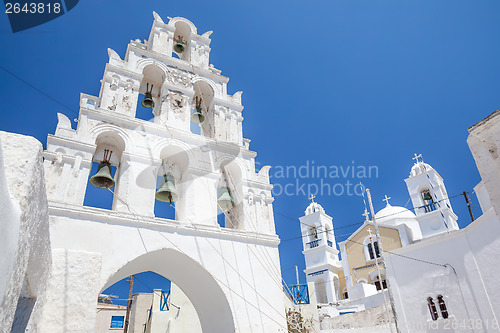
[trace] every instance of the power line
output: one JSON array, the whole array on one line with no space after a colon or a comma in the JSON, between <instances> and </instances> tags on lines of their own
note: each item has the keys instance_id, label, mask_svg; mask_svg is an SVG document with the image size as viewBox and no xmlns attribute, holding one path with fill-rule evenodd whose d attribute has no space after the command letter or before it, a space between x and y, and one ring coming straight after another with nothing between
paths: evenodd
<instances>
[{"instance_id":1,"label":"power line","mask_svg":"<svg viewBox=\"0 0 500 333\"><path fill-rule=\"evenodd\" d=\"M362 222L354 223L333 228L333 231L358 225L362 225L365 221ZM282 243L288 241L311 236L315 234L306 234L299 236L285 239L281 240ZM292 220L296 222L297 220L301 225L310 226L302 222L297 218L294 218L290 217L278 212L274 213L284 217L291 220ZM446 200L455 198L463 195L463 193L460 193L443 199L435 202L441 202ZM397 212L395 213L394 213L378 217L378 219L384 218L400 214L402 212ZM425 207L425 205L423 206L413 207L408 209L408 210L413 211ZM324 233L328 231L329 230L323 230L325 231L320 231L320 233ZM342 236L344 235L339 235L334 237L337 238Z\"/></svg>"},{"instance_id":2,"label":"power line","mask_svg":"<svg viewBox=\"0 0 500 333\"><path fill-rule=\"evenodd\" d=\"M229 285L225 283L216 276L213 275L211 276L224 286L230 290L237 296L239 297L245 302L257 310L262 314L270 319L280 326L286 328L272 317L263 311L257 306L248 301L245 297L241 295L237 292L232 289ZM232 266L224 257L221 253L216 250L216 251L221 257L241 278L251 288L266 302L270 305L272 309L278 312L269 302L266 298L259 293L256 288L251 285L239 272L239 271ZM134 215L138 222L141 222L141 218L139 214L135 213L130 207L126 201L122 199L119 195L115 193L109 188L106 188L115 195L116 195L118 199L124 203L131 214ZM166 237L161 232L157 231L160 236L161 236L171 244L178 250L185 255L189 257L185 252L174 243ZM193 222L189 218L189 221L194 228L197 229ZM213 245L207 238L203 238L210 244L213 248ZM142 235L140 235L141 239L142 241ZM282 315L281 313L278 314Z\"/></svg>"},{"instance_id":3,"label":"power line","mask_svg":"<svg viewBox=\"0 0 500 333\"><path fill-rule=\"evenodd\" d=\"M41 90L17 75L12 72L8 70L4 67L0 65L0 68L15 78L24 83L41 94L50 99L54 102L60 105L66 109L79 116L79 113L78 113L71 108L45 92Z\"/></svg>"}]
</instances>

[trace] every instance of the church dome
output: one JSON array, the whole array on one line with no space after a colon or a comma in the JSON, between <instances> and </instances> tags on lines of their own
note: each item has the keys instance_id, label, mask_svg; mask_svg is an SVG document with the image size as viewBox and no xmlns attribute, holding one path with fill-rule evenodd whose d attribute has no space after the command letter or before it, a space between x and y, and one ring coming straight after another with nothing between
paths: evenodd
<instances>
[{"instance_id":1,"label":"church dome","mask_svg":"<svg viewBox=\"0 0 500 333\"><path fill-rule=\"evenodd\" d=\"M377 222L382 223L392 220L397 219L412 219L416 218L416 215L407 209L403 207L399 206L392 206L388 203L387 206L375 214L375 219L376 217Z\"/></svg>"},{"instance_id":2,"label":"church dome","mask_svg":"<svg viewBox=\"0 0 500 333\"><path fill-rule=\"evenodd\" d=\"M308 215L317 212L321 212L325 213L325 211L323 207L318 203L313 201L307 208L305 212L305 215Z\"/></svg>"},{"instance_id":3,"label":"church dome","mask_svg":"<svg viewBox=\"0 0 500 333\"><path fill-rule=\"evenodd\" d=\"M420 162L415 163L411 169L410 173L410 177L416 176L434 169L429 164L422 162L418 161Z\"/></svg>"}]
</instances>

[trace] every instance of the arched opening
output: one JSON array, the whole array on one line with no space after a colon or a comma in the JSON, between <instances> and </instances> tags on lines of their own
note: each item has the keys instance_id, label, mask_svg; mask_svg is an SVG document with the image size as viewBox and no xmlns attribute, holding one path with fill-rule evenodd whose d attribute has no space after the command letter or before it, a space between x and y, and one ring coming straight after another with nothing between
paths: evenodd
<instances>
[{"instance_id":1,"label":"arched opening","mask_svg":"<svg viewBox=\"0 0 500 333\"><path fill-rule=\"evenodd\" d=\"M318 238L318 234L316 226L310 226L309 229L309 240L312 241L317 240Z\"/></svg>"},{"instance_id":2,"label":"arched opening","mask_svg":"<svg viewBox=\"0 0 500 333\"><path fill-rule=\"evenodd\" d=\"M329 225L325 225L325 235L326 241L328 246L333 247L334 241L333 233Z\"/></svg>"},{"instance_id":3,"label":"arched opening","mask_svg":"<svg viewBox=\"0 0 500 333\"><path fill-rule=\"evenodd\" d=\"M379 291L383 289L387 289L387 282L385 277L382 273L381 275L382 279L382 283L380 282L378 274L373 280L373 283L376 287L377 291Z\"/></svg>"},{"instance_id":4,"label":"arched opening","mask_svg":"<svg viewBox=\"0 0 500 333\"><path fill-rule=\"evenodd\" d=\"M437 297L438 303L442 317L445 319L446 319L450 316L449 315L445 302L443 295L438 295Z\"/></svg>"},{"instance_id":5,"label":"arched opening","mask_svg":"<svg viewBox=\"0 0 500 333\"><path fill-rule=\"evenodd\" d=\"M170 145L163 148L160 154L160 158L162 162L157 172L157 190L155 194L155 202L154 211L155 217L164 218L174 220L180 220L179 213L181 209L186 203L184 183L184 174L188 167L189 162L189 158L186 152L181 148L175 145Z\"/></svg>"},{"instance_id":6,"label":"arched opening","mask_svg":"<svg viewBox=\"0 0 500 333\"><path fill-rule=\"evenodd\" d=\"M315 288L316 296L317 303L322 304L328 303L327 298L326 290L326 286L325 281L321 278L317 278L314 283L315 284Z\"/></svg>"},{"instance_id":7,"label":"arched opening","mask_svg":"<svg viewBox=\"0 0 500 333\"><path fill-rule=\"evenodd\" d=\"M189 61L190 57L190 46L189 48L191 37L191 29L189 25L184 22L180 21L175 23L176 28L174 34L173 41L172 56L176 56L182 60Z\"/></svg>"},{"instance_id":8,"label":"arched opening","mask_svg":"<svg viewBox=\"0 0 500 333\"><path fill-rule=\"evenodd\" d=\"M93 207L105 209L113 209L117 199L114 194L115 190L118 186L119 180L119 168L122 154L125 149L125 141L116 133L109 131L99 134L96 140L96 149L92 158L92 164L89 181L87 184L83 205Z\"/></svg>"},{"instance_id":9,"label":"arched opening","mask_svg":"<svg viewBox=\"0 0 500 333\"><path fill-rule=\"evenodd\" d=\"M243 220L244 216L243 212L242 173L238 165L233 161L228 162L226 161L220 165L221 176L217 188L217 220L220 226L227 228L238 229L242 229L244 226Z\"/></svg>"},{"instance_id":10,"label":"arched opening","mask_svg":"<svg viewBox=\"0 0 500 333\"><path fill-rule=\"evenodd\" d=\"M343 300L344 299L348 299L348 294L347 287L344 287L342 291Z\"/></svg>"},{"instance_id":11,"label":"arched opening","mask_svg":"<svg viewBox=\"0 0 500 333\"><path fill-rule=\"evenodd\" d=\"M126 324L129 332L166 332L175 333L180 332L188 326L190 332L202 333L201 326L195 309L184 293L173 283L161 275L149 271L136 274L121 280L109 287L100 294L98 298L96 320L96 332L106 332L113 329L123 329ZM127 325L127 306L131 300L129 315ZM129 300L129 292L133 295Z\"/></svg>"},{"instance_id":12,"label":"arched opening","mask_svg":"<svg viewBox=\"0 0 500 333\"><path fill-rule=\"evenodd\" d=\"M436 207L434 199L429 189L425 188L423 189L422 189L420 193L423 204L424 211L426 212L430 212L436 210Z\"/></svg>"},{"instance_id":13,"label":"arched opening","mask_svg":"<svg viewBox=\"0 0 500 333\"><path fill-rule=\"evenodd\" d=\"M232 313L227 298L219 285L212 275L205 270L200 264L181 252L171 249L162 249L144 254L128 262L112 274L101 290L105 290L119 281L132 275L138 274L143 272L150 271L163 276L177 286L186 296L192 304L199 319L201 327L203 332L214 333L233 333L235 328Z\"/></svg>"},{"instance_id":14,"label":"arched opening","mask_svg":"<svg viewBox=\"0 0 500 333\"><path fill-rule=\"evenodd\" d=\"M374 260L376 256L376 258L380 258L380 251L377 240L373 240L373 239L369 236L365 238L363 243L364 245L365 252L365 256L367 261Z\"/></svg>"},{"instance_id":15,"label":"arched opening","mask_svg":"<svg viewBox=\"0 0 500 333\"><path fill-rule=\"evenodd\" d=\"M140 84L139 93L144 96L139 96L136 109L136 118L152 122L155 114L159 114L161 106L160 100L161 88L165 78L165 74L163 70L156 65L151 64L144 67L143 72L143 77Z\"/></svg>"},{"instance_id":16,"label":"arched opening","mask_svg":"<svg viewBox=\"0 0 500 333\"><path fill-rule=\"evenodd\" d=\"M201 109L201 113L205 119L200 123L194 122L192 115L191 122L191 132L195 134L200 134L204 136L212 138L215 137L214 114L213 109L214 91L212 87L207 82L201 81L196 81L193 86L195 93L191 102L192 110L193 114L195 112L197 107Z\"/></svg>"},{"instance_id":17,"label":"arched opening","mask_svg":"<svg viewBox=\"0 0 500 333\"><path fill-rule=\"evenodd\" d=\"M434 302L432 297L428 297L427 300L428 309L429 309L431 316L432 320L434 321L438 319L438 313Z\"/></svg>"}]
</instances>

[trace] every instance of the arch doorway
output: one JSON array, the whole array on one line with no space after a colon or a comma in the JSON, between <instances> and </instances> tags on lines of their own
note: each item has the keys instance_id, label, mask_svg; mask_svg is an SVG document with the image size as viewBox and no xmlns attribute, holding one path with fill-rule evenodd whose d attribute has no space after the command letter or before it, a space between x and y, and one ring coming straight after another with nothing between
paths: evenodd
<instances>
[{"instance_id":1,"label":"arch doorway","mask_svg":"<svg viewBox=\"0 0 500 333\"><path fill-rule=\"evenodd\" d=\"M227 298L217 282L201 265L181 252L171 249L162 249L144 254L127 263L110 276L104 286L102 286L101 292L117 282L132 275L147 271L151 271L158 274L175 283L191 302L198 316L201 326L203 332L214 333L234 332L235 327L231 310Z\"/></svg>"}]
</instances>

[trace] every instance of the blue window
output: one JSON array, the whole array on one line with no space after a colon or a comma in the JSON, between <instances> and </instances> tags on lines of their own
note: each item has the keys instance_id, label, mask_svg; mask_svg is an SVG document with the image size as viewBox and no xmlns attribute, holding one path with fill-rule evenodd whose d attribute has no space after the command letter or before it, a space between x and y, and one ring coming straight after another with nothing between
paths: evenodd
<instances>
[{"instance_id":1,"label":"blue window","mask_svg":"<svg viewBox=\"0 0 500 333\"><path fill-rule=\"evenodd\" d=\"M123 328L124 324L124 316L112 316L111 321L110 329L111 328Z\"/></svg>"}]
</instances>

